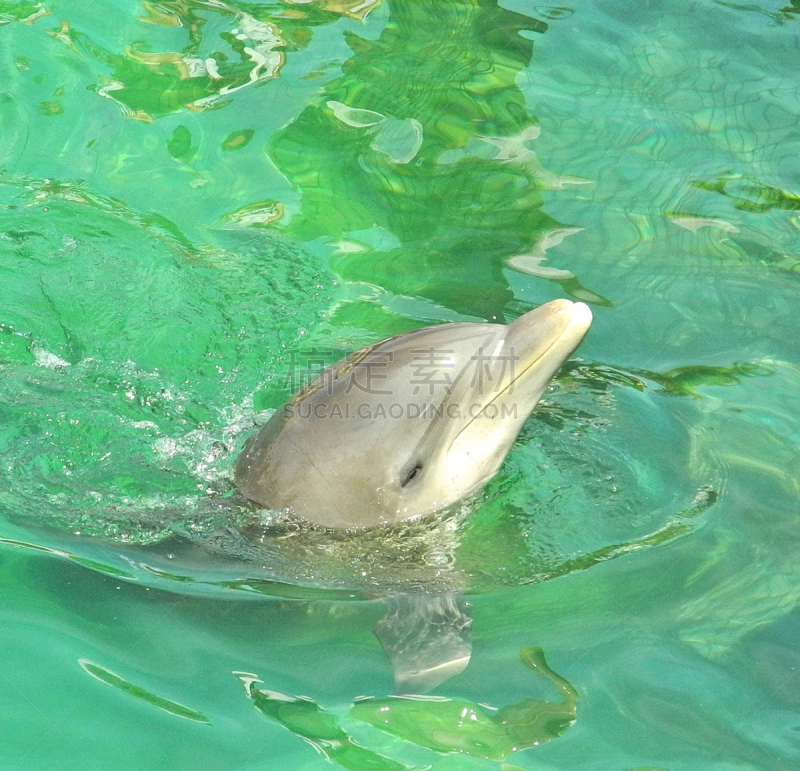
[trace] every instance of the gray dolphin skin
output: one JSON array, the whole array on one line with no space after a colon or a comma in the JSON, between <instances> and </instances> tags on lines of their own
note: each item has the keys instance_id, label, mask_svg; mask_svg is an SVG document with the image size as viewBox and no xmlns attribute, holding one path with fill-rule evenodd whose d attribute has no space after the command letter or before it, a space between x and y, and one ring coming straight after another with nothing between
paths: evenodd
<instances>
[{"instance_id":1,"label":"gray dolphin skin","mask_svg":"<svg viewBox=\"0 0 800 771\"><path fill-rule=\"evenodd\" d=\"M592 313L586 304L560 299L541 305L507 325L486 323L449 323L407 332L362 349L331 366L299 392L248 441L235 466L235 485L251 504L274 510L290 510L305 521L327 528L366 528L395 523L442 510L477 490L497 472L524 423L558 369L579 345L591 323Z\"/></svg>"}]
</instances>

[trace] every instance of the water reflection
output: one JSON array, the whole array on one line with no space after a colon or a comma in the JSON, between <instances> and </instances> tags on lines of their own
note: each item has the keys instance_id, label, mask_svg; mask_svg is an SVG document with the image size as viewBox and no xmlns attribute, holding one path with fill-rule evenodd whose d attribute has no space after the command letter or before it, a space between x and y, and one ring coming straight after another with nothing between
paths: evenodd
<instances>
[{"instance_id":1,"label":"water reflection","mask_svg":"<svg viewBox=\"0 0 800 771\"><path fill-rule=\"evenodd\" d=\"M125 47L123 53L115 53L92 40L90 36L72 28L68 21L62 21L59 29L51 31L51 35L76 51L90 56L111 69L111 73L103 77L96 93L115 102L126 117L147 122L185 108L197 111L223 106L227 97L243 88L259 84L277 77L285 61L284 42L277 27L222 3L165 3L175 8L158 16L146 16L144 21L170 26L186 26L191 42L182 52L152 52L147 45L134 43ZM194 14L198 7L232 17L230 30L219 34L224 45L206 55L200 50L203 21Z\"/></svg>"},{"instance_id":2,"label":"water reflection","mask_svg":"<svg viewBox=\"0 0 800 771\"><path fill-rule=\"evenodd\" d=\"M87 659L80 659L79 664L85 672L97 680L111 686L124 693L162 710L167 713L182 718L202 723L210 723L209 719L205 715L182 704L155 694L140 686L133 684L115 672Z\"/></svg>"},{"instance_id":3,"label":"water reflection","mask_svg":"<svg viewBox=\"0 0 800 771\"><path fill-rule=\"evenodd\" d=\"M110 73L102 76L96 93L115 102L127 118L147 122L186 109L196 112L227 106L235 93L248 87L261 85L279 76L289 53L305 48L311 40L313 28L345 17L362 20L379 4L381 0L321 0L314 2L288 0L283 4L265 6L216 0L166 0L158 3L143 2L139 21L145 24L185 30L186 44L178 51L152 51L150 41L134 40L120 52L110 50L65 20L49 34L75 51L93 58L110 69ZM23 21L30 22L46 13L32 13ZM26 8L16 7L16 18L32 9ZM220 18L224 19L224 28L218 32Z\"/></svg>"},{"instance_id":4,"label":"water reflection","mask_svg":"<svg viewBox=\"0 0 800 771\"><path fill-rule=\"evenodd\" d=\"M714 0L720 5L738 10L747 11L765 15L779 24L796 19L800 12L800 0L790 0L789 4L782 7L776 10L771 10L760 5L749 3L741 3L729 2L725 0Z\"/></svg>"},{"instance_id":5,"label":"water reflection","mask_svg":"<svg viewBox=\"0 0 800 771\"><path fill-rule=\"evenodd\" d=\"M519 653L523 665L550 681L561 697L561 702L528 699L498 709L461 700L442 697L409 695L384 698L362 697L356 700L346 716L348 720L363 722L412 743L439 753L461 753L476 757L500 761L517 751L546 743L558 737L576 721L578 694L572 685L548 666L541 648L525 647ZM264 684L256 675L240 672L239 676L248 695L262 714L285 727L314 746L320 753L347 769L393 771L409 767L363 747L354 741L337 718L306 697L291 697L256 686Z\"/></svg>"},{"instance_id":6,"label":"water reflection","mask_svg":"<svg viewBox=\"0 0 800 771\"><path fill-rule=\"evenodd\" d=\"M273 189L225 214L222 221L238 227L276 227L306 242L321 238L336 245L331 266L344 278L376 284L395 294L419 296L473 318L504 320L514 297L505 272L519 271L557 284L563 292L588 302L609 306L611 301L584 286L571 268L549 262L546 251L577 231L543 212L544 194L591 181L550 171L540 162L533 147L541 132L516 79L532 60L534 36L549 29L545 20L504 9L494 0L391 0L387 5L389 20L376 41L345 30L344 37L354 54L342 66L343 76L333 81L283 129L272 134L267 149L271 159L301 197L301 204L280 200ZM99 96L113 100L128 118L148 123L183 110L198 112L227 107L241 90L262 85L279 77L289 57L309 46L315 28L346 18L361 20L380 3L338 0L258 6L213 0L170 0L160 3L144 3L139 23L172 29L173 50L154 50L150 41L133 40L117 51L66 19L48 33L80 55L104 65L93 87ZM170 156L182 164L192 163L201 148L186 125L176 127L167 145ZM244 147L256 131L253 127L232 133L221 143L224 151ZM566 9L543 7L532 12L555 23L568 14ZM323 74L312 70L305 79Z\"/></svg>"},{"instance_id":7,"label":"water reflection","mask_svg":"<svg viewBox=\"0 0 800 771\"><path fill-rule=\"evenodd\" d=\"M695 181L690 184L694 187L721 194L731 199L735 208L749 212L762 213L772 210L779 210L796 211L800 210L800 195L766 184L755 178L745 175L723 175L712 181Z\"/></svg>"},{"instance_id":8,"label":"water reflection","mask_svg":"<svg viewBox=\"0 0 800 771\"><path fill-rule=\"evenodd\" d=\"M14 21L18 21L28 24L32 24L36 19L50 15L50 11L40 3L28 2L11 2L5 1L0 4L0 25L8 24Z\"/></svg>"},{"instance_id":9,"label":"water reflection","mask_svg":"<svg viewBox=\"0 0 800 771\"><path fill-rule=\"evenodd\" d=\"M503 320L513 295L503 271L509 266L554 281L572 295L589 301L608 302L583 287L573 273L541 265L549 236L571 232L543 211L543 192L589 181L555 174L543 168L531 146L540 131L516 82L520 72L529 65L533 51L532 33L545 33L548 25L539 19L507 10L493 0L390 0L388 23L376 41L345 32L353 56L343 65L343 76L325 86L322 94L284 129L272 135L267 149L271 158L303 198L299 208L287 207L282 228L302 240L329 239L338 245L331 266L348 280L373 282L397 294L421 296L470 317Z\"/></svg>"}]
</instances>

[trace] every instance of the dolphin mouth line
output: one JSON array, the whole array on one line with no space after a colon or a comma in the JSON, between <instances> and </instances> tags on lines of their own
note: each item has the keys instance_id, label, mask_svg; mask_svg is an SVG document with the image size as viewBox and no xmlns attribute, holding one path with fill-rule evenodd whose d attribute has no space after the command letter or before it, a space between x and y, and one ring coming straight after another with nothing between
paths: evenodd
<instances>
[{"instance_id":1,"label":"dolphin mouth line","mask_svg":"<svg viewBox=\"0 0 800 771\"><path fill-rule=\"evenodd\" d=\"M522 378L548 354L567 334L574 326L576 319L573 317L557 338L550 343L535 359L526 365L522 371L515 375L509 384L502 389L491 399L486 403L479 413L470 419L458 433L451 442L451 446L456 442L463 432L467 430L474 421L482 416L488 408L504 395Z\"/></svg>"}]
</instances>

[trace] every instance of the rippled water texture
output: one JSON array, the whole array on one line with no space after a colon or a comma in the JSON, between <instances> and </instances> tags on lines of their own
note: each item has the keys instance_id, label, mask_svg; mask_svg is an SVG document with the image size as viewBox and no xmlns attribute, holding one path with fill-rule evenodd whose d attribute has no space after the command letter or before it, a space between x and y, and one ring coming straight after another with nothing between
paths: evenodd
<instances>
[{"instance_id":1,"label":"rippled water texture","mask_svg":"<svg viewBox=\"0 0 800 771\"><path fill-rule=\"evenodd\" d=\"M573 7L540 6L513 0L284 0L272 3L197 0L62 2L0 2L0 665L0 767L12 769L455 769L786 770L800 767L800 532L797 527L800 466L800 93L797 88L800 9L797 0L673 3L596 2ZM596 318L589 335L526 425L502 470L479 497L431 521L357 535L309 532L277 517L244 509L233 498L231 467L246 438L321 366L391 334L446 321L509 321L555 296L589 302ZM391 667L371 629L384 616L387 595L460 592L471 604L474 655L468 668L423 699L393 699Z\"/></svg>"}]
</instances>

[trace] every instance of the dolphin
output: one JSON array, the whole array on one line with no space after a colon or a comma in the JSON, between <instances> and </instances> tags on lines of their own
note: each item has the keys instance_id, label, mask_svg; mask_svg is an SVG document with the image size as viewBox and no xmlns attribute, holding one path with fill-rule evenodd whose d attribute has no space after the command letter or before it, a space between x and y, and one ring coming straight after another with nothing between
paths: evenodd
<instances>
[{"instance_id":1,"label":"dolphin","mask_svg":"<svg viewBox=\"0 0 800 771\"><path fill-rule=\"evenodd\" d=\"M499 469L524 423L559 368L578 346L591 324L592 313L586 304L559 299L535 308L507 325L486 323L449 323L404 333L362 349L332 365L301 390L248 441L234 466L236 489L253 506L275 510L285 510L320 528L357 530L393 525L445 509L480 489ZM393 665L396 693L424 693L464 669L471 658L471 617L467 602L457 594L417 594L386 597L387 615L372 629Z\"/></svg>"},{"instance_id":2,"label":"dolphin","mask_svg":"<svg viewBox=\"0 0 800 771\"><path fill-rule=\"evenodd\" d=\"M247 502L261 509L286 510L309 523L326 528L368 528L393 524L444 510L478 490L497 472L526 420L559 368L578 346L591 324L592 315L588 305L560 298L537 307L507 325L488 323L447 323L403 333L364 348L335 363L310 382L248 440L234 467L235 486Z\"/></svg>"}]
</instances>

